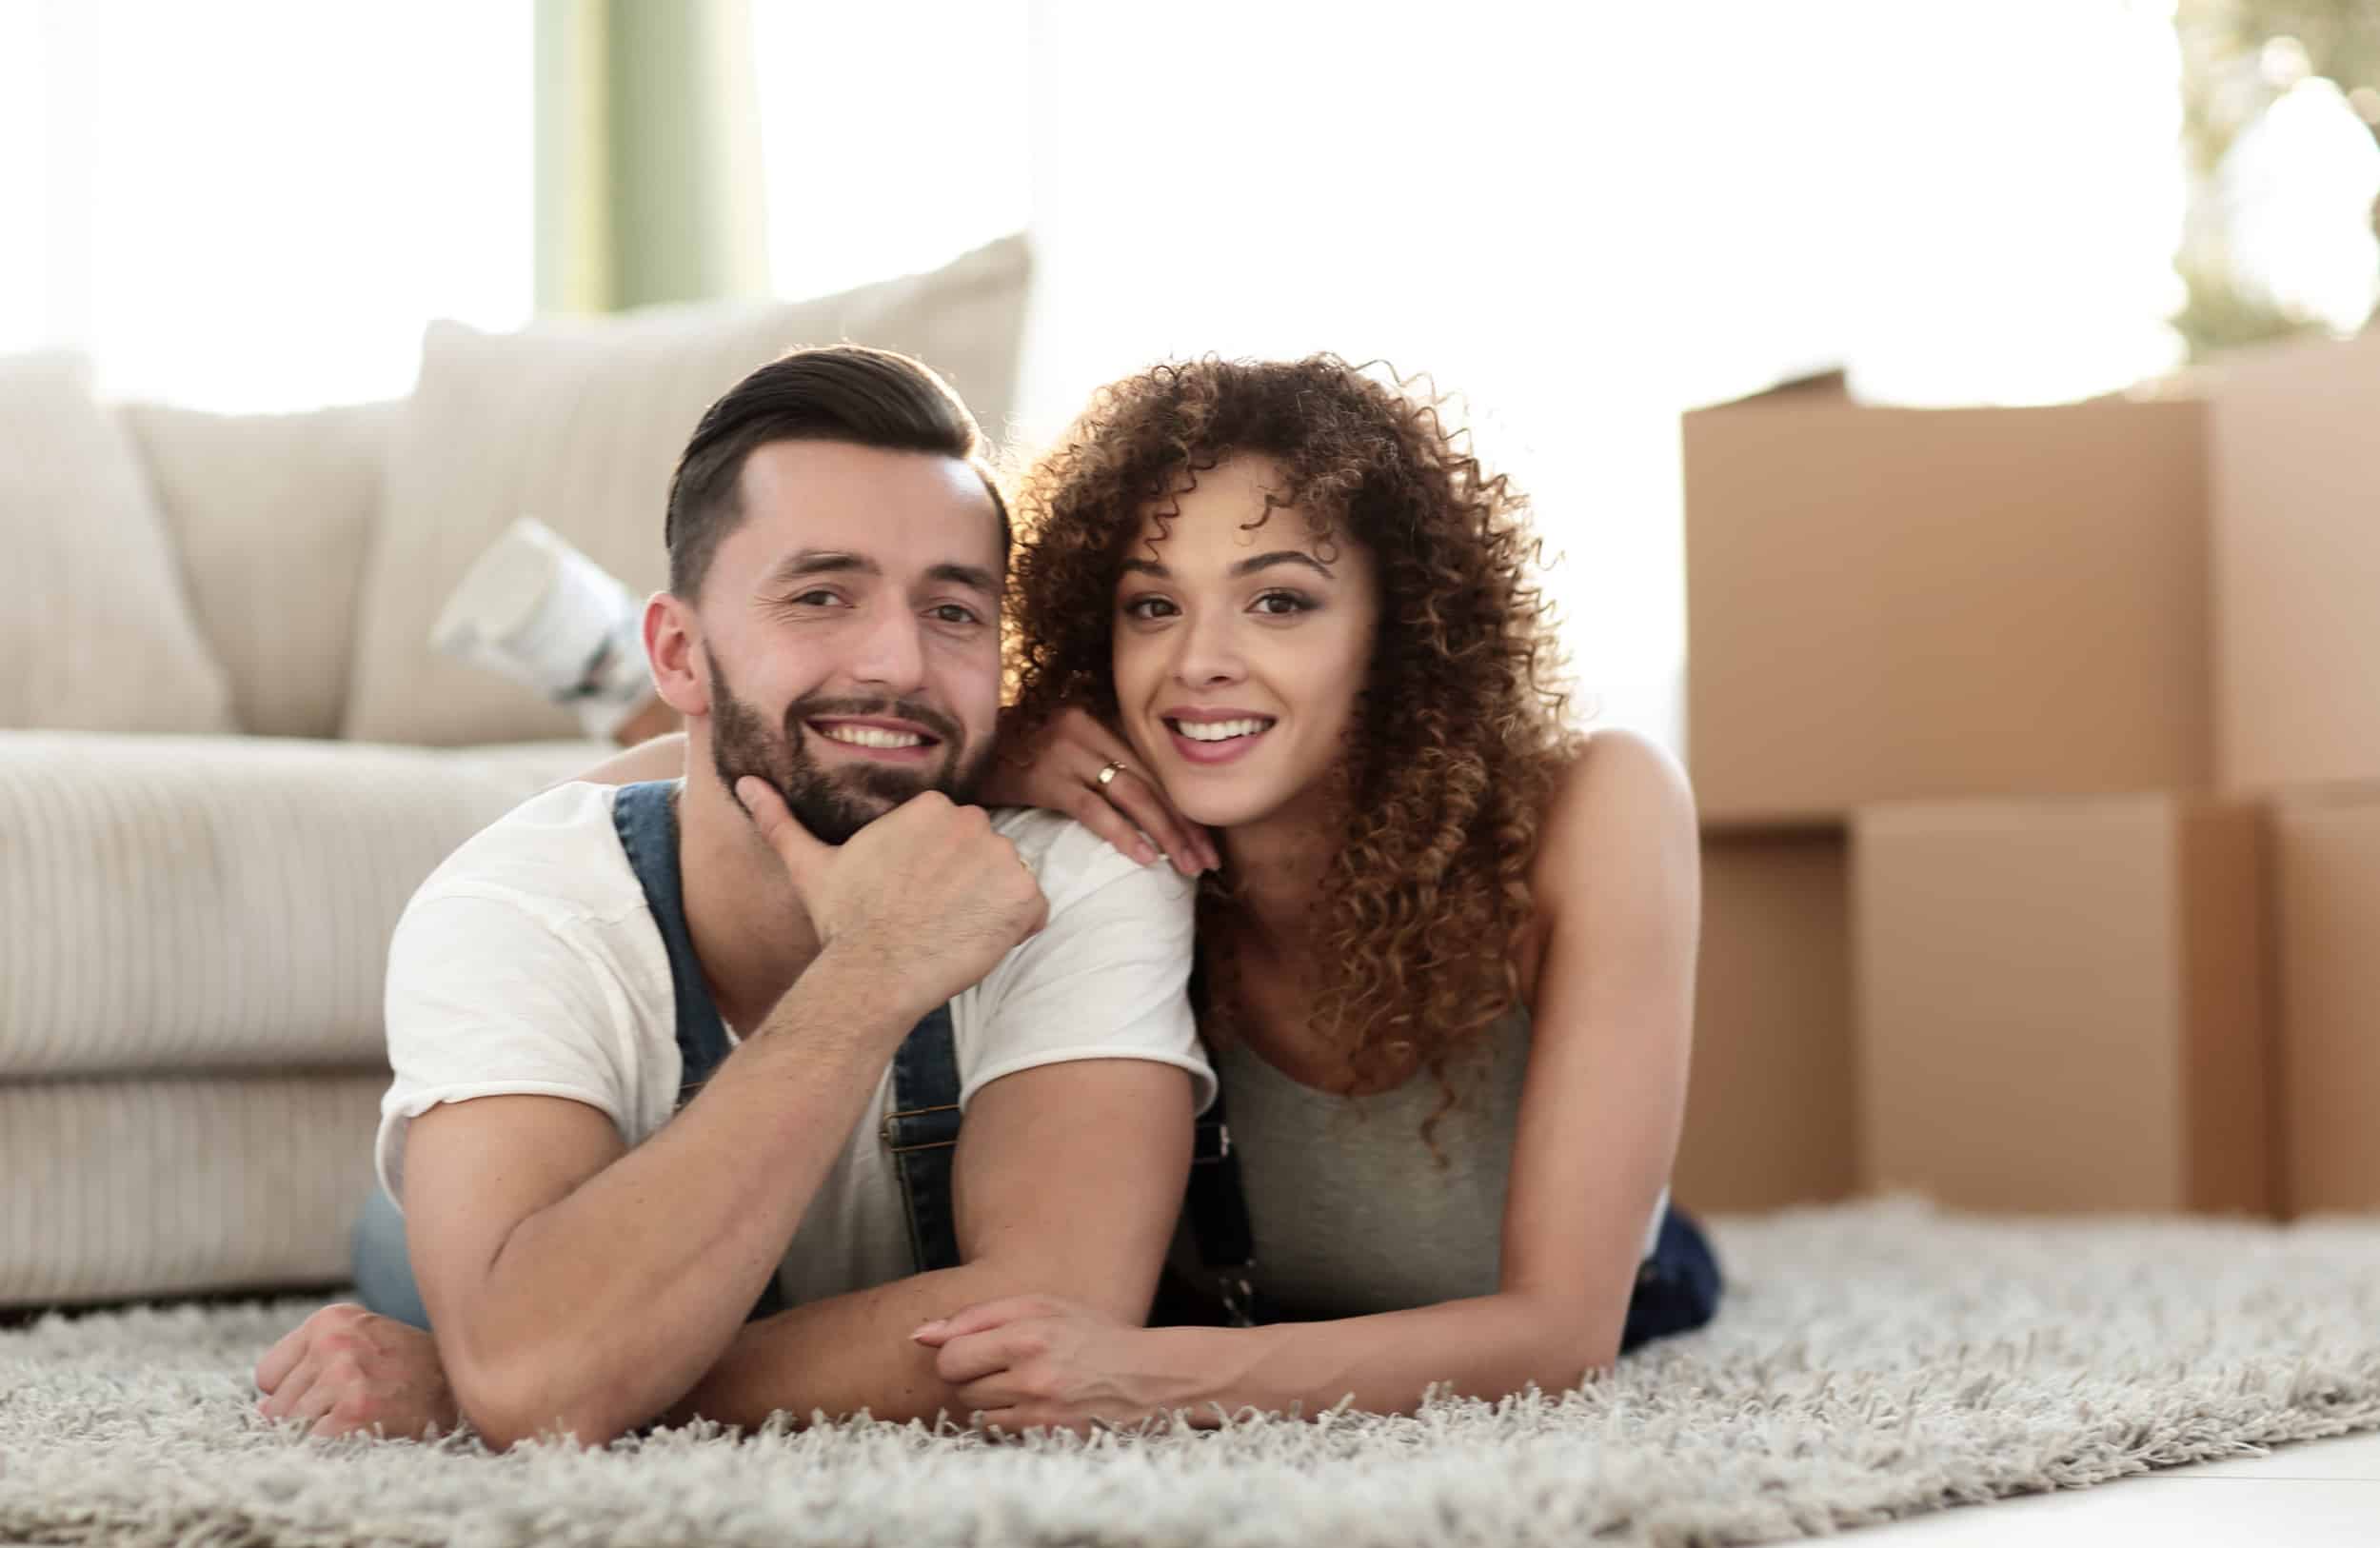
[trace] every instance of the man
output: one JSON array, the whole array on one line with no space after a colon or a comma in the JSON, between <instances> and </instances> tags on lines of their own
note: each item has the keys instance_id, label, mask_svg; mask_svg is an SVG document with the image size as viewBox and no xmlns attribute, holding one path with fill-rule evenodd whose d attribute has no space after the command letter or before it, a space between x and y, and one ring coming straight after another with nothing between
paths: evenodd
<instances>
[{"instance_id":1,"label":"man","mask_svg":"<svg viewBox=\"0 0 2380 1548\"><path fill-rule=\"evenodd\" d=\"M995 727L1008 523L965 409L938 379L902 356L847 347L797 352L752 374L704 414L676 471L667 519L671 586L645 605L643 638L659 691L688 729L684 784L567 784L535 798L467 843L414 896L392 940L387 1006L392 1067L375 1158L387 1194L399 1201L429 1338L401 1322L408 1286L365 1287L377 1308L327 1307L268 1353L256 1371L267 1415L311 1419L318 1431L411 1432L466 1417L492 1446L548 1432L596 1444L660 1418L756 1423L776 1410L930 1418L958 1405L913 1328L993 1297L1043 1291L1144 1318L1186 1178L1194 1108L1213 1094L1185 998L1193 923L1187 885L1162 867L1140 868L1068 820L964 804Z\"/></svg>"}]
</instances>

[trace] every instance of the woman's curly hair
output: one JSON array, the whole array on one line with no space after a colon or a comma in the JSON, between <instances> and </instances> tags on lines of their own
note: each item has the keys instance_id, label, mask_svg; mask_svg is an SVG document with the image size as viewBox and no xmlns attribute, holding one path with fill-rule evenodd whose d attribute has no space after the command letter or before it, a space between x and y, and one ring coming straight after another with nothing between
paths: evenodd
<instances>
[{"instance_id":1,"label":"woman's curly hair","mask_svg":"<svg viewBox=\"0 0 2380 1548\"><path fill-rule=\"evenodd\" d=\"M1442 399L1325 354L1292 362L1170 362L1108 387L1020 480L1020 522L1026 535L1012 579L1018 730L1026 737L1070 703L1113 719L1112 640L1121 561L1153 513L1161 531L1199 475L1235 452L1268 457L1284 476L1253 526L1283 507L1302 514L1319 544L1351 538L1375 561L1380 622L1333 794L1341 832L1316 919L1320 982L1312 1004L1312 1030L1345 1050L1359 1082L1417 1061L1437 1078L1443 1099L1430 1125L1456 1101L1458 1075L1520 993L1514 949L1532 911L1526 877L1555 783L1577 742L1566 728L1549 606L1526 573L1537 557L1520 495L1500 476L1489 477L1440 417ZM1204 1024L1228 1032L1239 1012L1227 963L1206 962ZM1201 889L1201 940L1237 906L1228 875Z\"/></svg>"}]
</instances>

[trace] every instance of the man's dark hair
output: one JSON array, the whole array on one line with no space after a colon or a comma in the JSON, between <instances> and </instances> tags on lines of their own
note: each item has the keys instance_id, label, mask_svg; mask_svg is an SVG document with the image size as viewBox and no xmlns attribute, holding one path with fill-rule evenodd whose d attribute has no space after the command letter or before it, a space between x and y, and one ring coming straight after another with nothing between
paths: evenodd
<instances>
[{"instance_id":1,"label":"man's dark hair","mask_svg":"<svg viewBox=\"0 0 2380 1548\"><path fill-rule=\"evenodd\" d=\"M1003 563L1012 541L1007 506L983 454L983 441L976 420L951 387L921 362L892 351L848 345L796 349L754 371L712 404L697 425L672 478L664 526L671 591L690 601L696 596L718 546L743 518L739 483L745 460L754 448L779 441L833 441L883 449L930 453L966 462L980 473L998 515Z\"/></svg>"}]
</instances>

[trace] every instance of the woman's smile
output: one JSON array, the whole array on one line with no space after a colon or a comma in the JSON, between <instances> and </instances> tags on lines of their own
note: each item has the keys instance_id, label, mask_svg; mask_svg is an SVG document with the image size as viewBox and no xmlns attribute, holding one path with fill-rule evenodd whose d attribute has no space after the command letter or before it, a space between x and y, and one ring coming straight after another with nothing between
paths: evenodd
<instances>
[{"instance_id":1,"label":"woman's smile","mask_svg":"<svg viewBox=\"0 0 2380 1548\"><path fill-rule=\"evenodd\" d=\"M1278 723L1278 717L1233 709L1202 709L1183 707L1163 712L1160 717L1178 754L1192 764L1210 767L1233 763L1254 750Z\"/></svg>"}]
</instances>

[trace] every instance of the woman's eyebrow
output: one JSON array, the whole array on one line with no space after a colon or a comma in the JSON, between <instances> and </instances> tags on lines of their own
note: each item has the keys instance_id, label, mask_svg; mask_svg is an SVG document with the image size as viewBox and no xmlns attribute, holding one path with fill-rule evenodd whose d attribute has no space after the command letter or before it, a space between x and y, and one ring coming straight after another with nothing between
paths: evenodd
<instances>
[{"instance_id":1,"label":"woman's eyebrow","mask_svg":"<svg viewBox=\"0 0 2380 1548\"><path fill-rule=\"evenodd\" d=\"M1226 573L1232 578L1240 578L1267 567L1285 563L1305 566L1328 579L1335 579L1332 569L1308 554L1292 550L1279 550L1248 558L1233 565ZM1126 557L1121 563L1121 569L1160 579L1171 579L1171 573L1161 563Z\"/></svg>"},{"instance_id":2,"label":"woman's eyebrow","mask_svg":"<svg viewBox=\"0 0 2380 1548\"><path fill-rule=\"evenodd\" d=\"M1306 553L1290 550L1280 550L1255 556L1236 563L1228 572L1234 578L1241 577L1266 567L1285 563L1301 565L1313 569L1327 579L1333 578L1329 567Z\"/></svg>"}]
</instances>

